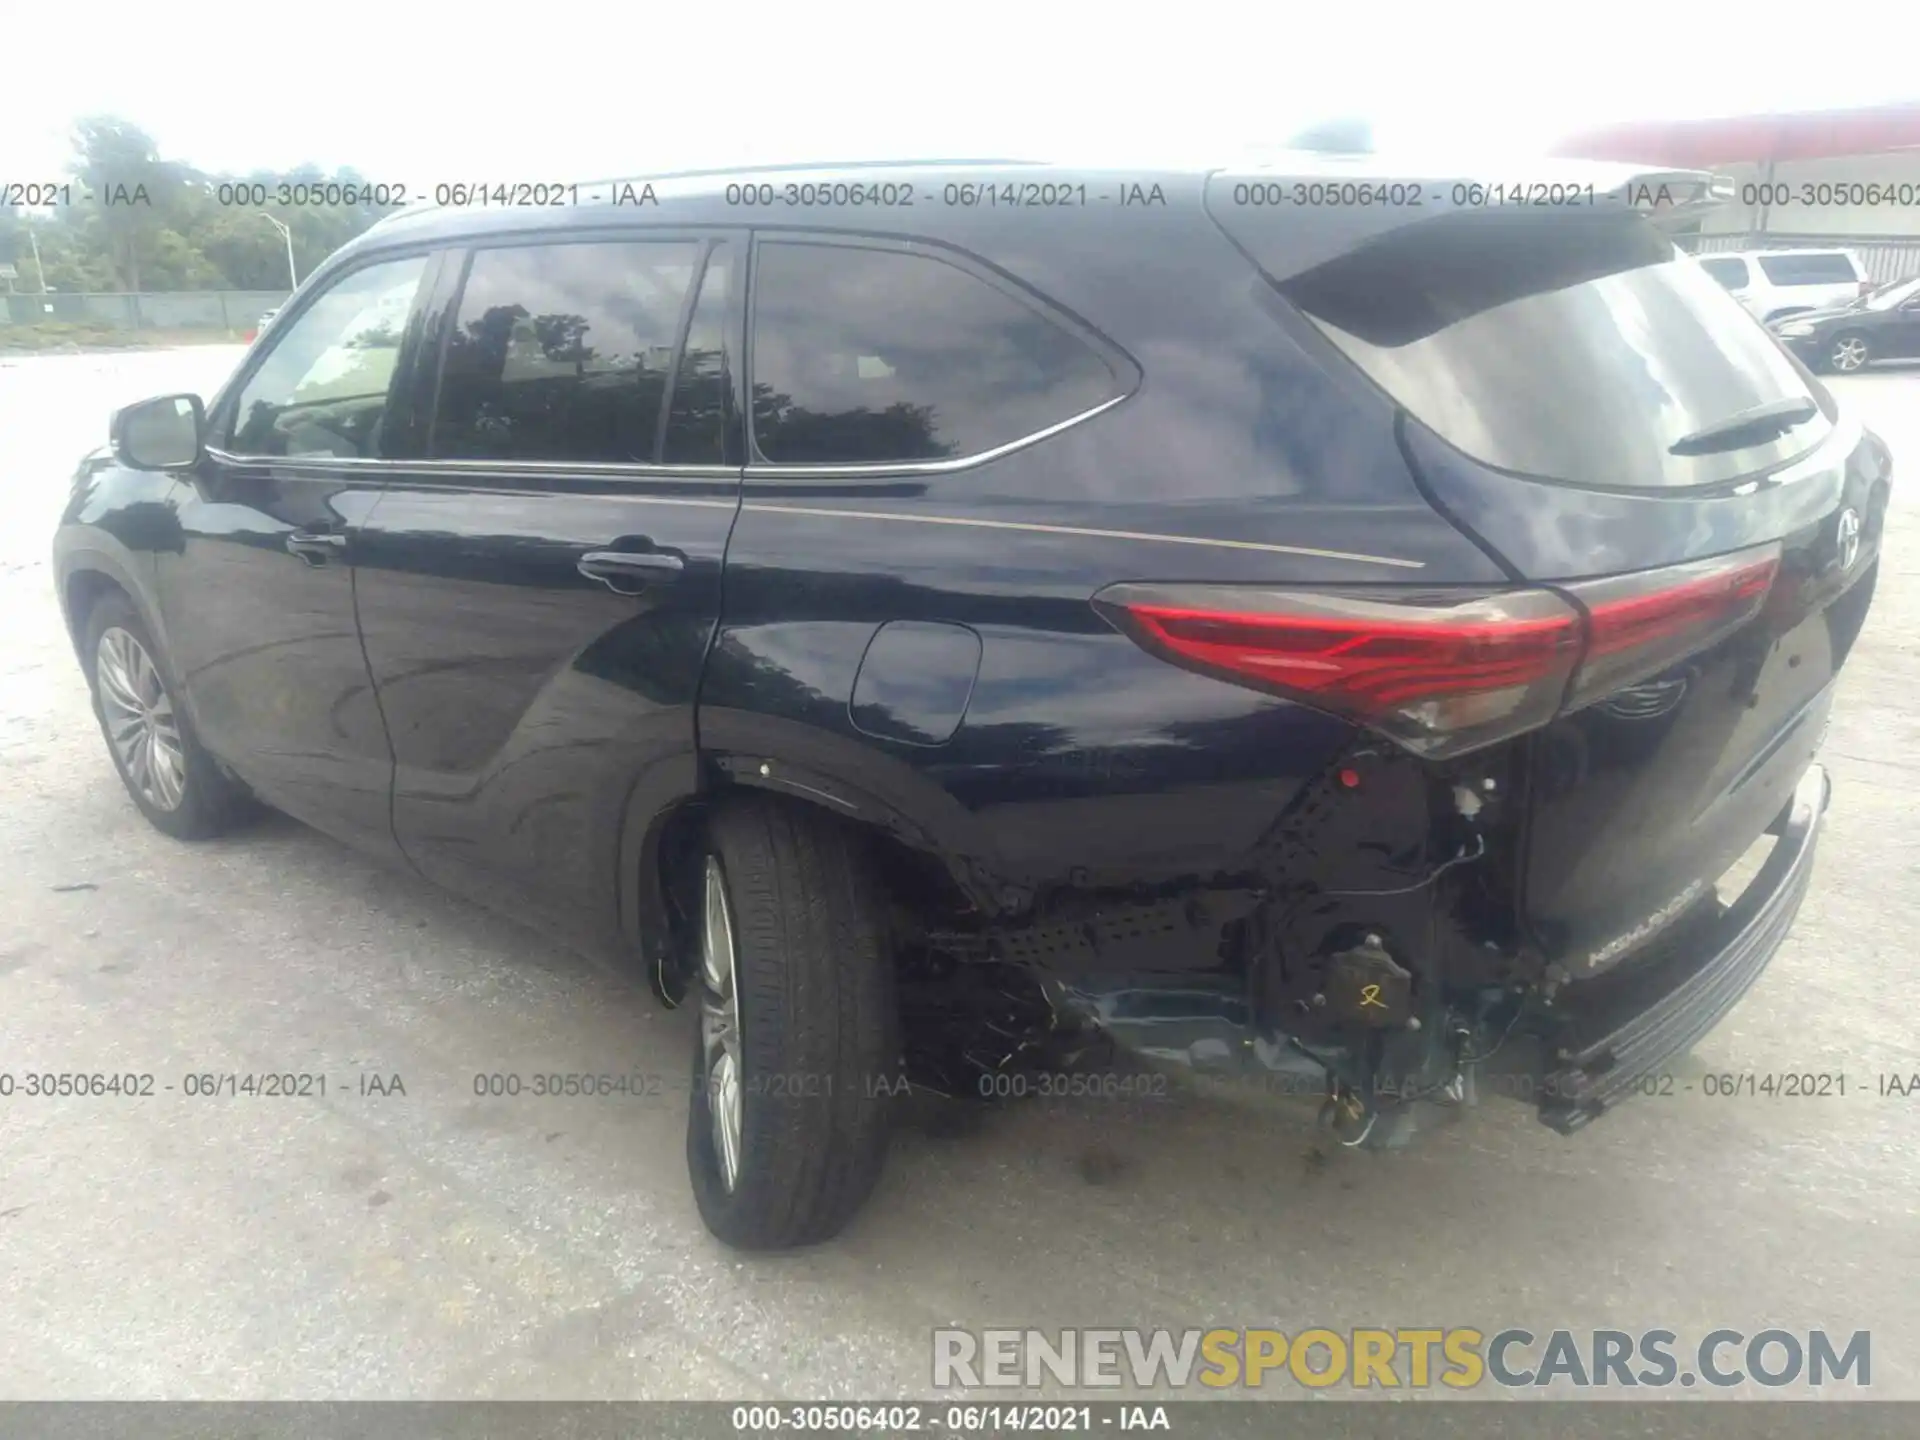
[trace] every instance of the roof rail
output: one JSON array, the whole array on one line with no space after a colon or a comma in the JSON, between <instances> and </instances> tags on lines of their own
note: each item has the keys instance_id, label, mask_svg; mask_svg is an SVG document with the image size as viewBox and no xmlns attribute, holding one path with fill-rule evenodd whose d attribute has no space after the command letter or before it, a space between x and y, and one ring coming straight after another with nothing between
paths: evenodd
<instances>
[{"instance_id":1,"label":"roof rail","mask_svg":"<svg viewBox=\"0 0 1920 1440\"><path fill-rule=\"evenodd\" d=\"M580 188L825 170L864 170L929 166L949 167L1024 165L1042 165L1049 162L1029 157L863 159L859 160L815 160L751 163L695 169L597 177L567 183ZM434 202L426 191L419 199L408 202L377 222L376 226L399 216L417 214L446 207Z\"/></svg>"},{"instance_id":2,"label":"roof rail","mask_svg":"<svg viewBox=\"0 0 1920 1440\"><path fill-rule=\"evenodd\" d=\"M752 165L716 165L695 171L654 171L645 175L601 175L590 180L570 180L570 184L582 189L603 184L648 184L654 180L707 180L740 175L778 175L800 171L875 171L879 169L905 169L914 165L1044 165L1046 161L1030 156L997 156L980 159L911 159L788 159ZM401 206L391 215L384 215L379 223L393 219L395 215L416 215L429 209L446 209L423 192L418 199Z\"/></svg>"}]
</instances>

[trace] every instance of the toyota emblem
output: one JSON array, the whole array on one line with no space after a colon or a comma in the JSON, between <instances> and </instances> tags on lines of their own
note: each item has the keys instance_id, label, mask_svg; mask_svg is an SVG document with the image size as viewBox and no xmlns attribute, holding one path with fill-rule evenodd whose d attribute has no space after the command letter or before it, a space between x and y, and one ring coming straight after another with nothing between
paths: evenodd
<instances>
[{"instance_id":1,"label":"toyota emblem","mask_svg":"<svg viewBox=\"0 0 1920 1440\"><path fill-rule=\"evenodd\" d=\"M1843 571L1850 570L1858 558L1860 547L1861 519L1857 511L1849 507L1841 512L1836 527L1836 548L1839 567Z\"/></svg>"}]
</instances>

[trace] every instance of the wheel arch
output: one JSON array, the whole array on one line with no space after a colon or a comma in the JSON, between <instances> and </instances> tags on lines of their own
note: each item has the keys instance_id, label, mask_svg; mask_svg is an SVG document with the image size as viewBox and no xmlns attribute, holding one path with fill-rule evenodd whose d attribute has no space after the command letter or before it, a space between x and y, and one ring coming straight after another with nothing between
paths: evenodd
<instances>
[{"instance_id":1,"label":"wheel arch","mask_svg":"<svg viewBox=\"0 0 1920 1440\"><path fill-rule=\"evenodd\" d=\"M103 596L117 591L131 603L152 635L164 645L165 631L144 587L137 583L128 565L110 553L96 548L70 550L59 556L58 596L68 633L77 658L85 665L84 648L89 617Z\"/></svg>"},{"instance_id":2,"label":"wheel arch","mask_svg":"<svg viewBox=\"0 0 1920 1440\"><path fill-rule=\"evenodd\" d=\"M683 993L680 946L695 910L691 887L697 886L707 818L713 807L739 797L757 796L856 831L889 895L906 899L913 910L962 922L969 916L994 913L1012 900L969 839L973 826L956 802L894 758L864 746L851 746L853 763L822 768L817 753L795 762L778 753L724 751L685 755L651 769L636 782L628 802L620 846L620 923L625 942L641 955L650 989L663 1004L677 1006ZM913 797L905 805L882 789L889 778L907 780ZM827 735L836 748L847 742Z\"/></svg>"},{"instance_id":3,"label":"wheel arch","mask_svg":"<svg viewBox=\"0 0 1920 1440\"><path fill-rule=\"evenodd\" d=\"M62 597L69 637L77 656L84 662L84 640L91 614L101 599L111 594L118 594L131 600L132 596L120 582L104 570L90 569L77 569L69 575L63 587Z\"/></svg>"},{"instance_id":4,"label":"wheel arch","mask_svg":"<svg viewBox=\"0 0 1920 1440\"><path fill-rule=\"evenodd\" d=\"M616 847L618 932L629 953L638 955L650 989L658 1000L672 1008L680 998L668 980L673 959L672 868L684 853L690 836L699 834L709 796L696 751L686 751L659 761L642 772L630 787Z\"/></svg>"}]
</instances>

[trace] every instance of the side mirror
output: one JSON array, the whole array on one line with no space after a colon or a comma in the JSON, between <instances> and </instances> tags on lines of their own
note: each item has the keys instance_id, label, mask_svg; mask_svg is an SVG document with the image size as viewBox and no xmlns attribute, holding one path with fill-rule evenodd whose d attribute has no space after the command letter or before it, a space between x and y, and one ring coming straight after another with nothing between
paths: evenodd
<instances>
[{"instance_id":1,"label":"side mirror","mask_svg":"<svg viewBox=\"0 0 1920 1440\"><path fill-rule=\"evenodd\" d=\"M175 394L139 402L115 411L110 428L111 447L116 459L131 469L147 471L181 470L194 466L202 455L205 433L205 406L196 394Z\"/></svg>"}]
</instances>

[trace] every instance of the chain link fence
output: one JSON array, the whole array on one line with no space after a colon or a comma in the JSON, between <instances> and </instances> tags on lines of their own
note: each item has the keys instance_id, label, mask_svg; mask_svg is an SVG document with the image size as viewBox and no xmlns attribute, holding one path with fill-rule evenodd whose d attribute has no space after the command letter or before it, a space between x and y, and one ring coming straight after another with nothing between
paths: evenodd
<instances>
[{"instance_id":1,"label":"chain link fence","mask_svg":"<svg viewBox=\"0 0 1920 1440\"><path fill-rule=\"evenodd\" d=\"M262 314L283 304L291 293L284 290L227 290L171 293L64 293L0 295L0 334L9 326L73 326L108 332L193 331L242 336L256 329Z\"/></svg>"}]
</instances>

